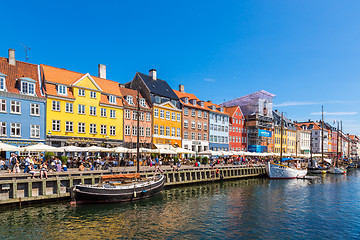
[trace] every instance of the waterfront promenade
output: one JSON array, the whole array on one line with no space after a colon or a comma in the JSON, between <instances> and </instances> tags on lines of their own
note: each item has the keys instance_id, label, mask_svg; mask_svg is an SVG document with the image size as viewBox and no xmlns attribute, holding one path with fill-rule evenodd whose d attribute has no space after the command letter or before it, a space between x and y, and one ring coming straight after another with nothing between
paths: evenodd
<instances>
[{"instance_id":1,"label":"waterfront promenade","mask_svg":"<svg viewBox=\"0 0 360 240\"><path fill-rule=\"evenodd\" d=\"M30 174L24 173L13 173L9 174L4 171L0 173L0 205L7 204L20 204L26 202L33 202L45 200L65 199L70 197L69 188L78 184L98 184L102 175L128 173L132 173L136 171L136 167L116 167L109 170L79 171L75 168L65 172L49 172L47 180L44 178L40 179L38 173L33 180ZM216 165L213 169L208 165L203 167L183 166L176 171L168 166L162 166L166 179L165 187L215 181L230 180L251 177L265 176L265 169L263 165L255 165L251 166L245 165ZM140 168L141 176L146 177L150 177L154 175L155 167L141 166Z\"/></svg>"}]
</instances>

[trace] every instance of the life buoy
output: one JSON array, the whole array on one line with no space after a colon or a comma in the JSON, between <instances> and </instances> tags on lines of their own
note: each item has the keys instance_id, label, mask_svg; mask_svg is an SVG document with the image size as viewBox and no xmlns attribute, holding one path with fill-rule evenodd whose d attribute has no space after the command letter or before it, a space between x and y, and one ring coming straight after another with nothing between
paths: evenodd
<instances>
[{"instance_id":1,"label":"life buoy","mask_svg":"<svg viewBox=\"0 0 360 240\"><path fill-rule=\"evenodd\" d=\"M219 174L219 169L216 169L216 174Z\"/></svg>"}]
</instances>

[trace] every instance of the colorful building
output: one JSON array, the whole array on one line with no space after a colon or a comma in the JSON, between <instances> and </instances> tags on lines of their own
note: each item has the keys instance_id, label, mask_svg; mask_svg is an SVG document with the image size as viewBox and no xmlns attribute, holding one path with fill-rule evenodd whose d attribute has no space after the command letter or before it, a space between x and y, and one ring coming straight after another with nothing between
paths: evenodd
<instances>
[{"instance_id":1,"label":"colorful building","mask_svg":"<svg viewBox=\"0 0 360 240\"><path fill-rule=\"evenodd\" d=\"M127 87L136 90L138 89L147 101L152 104L153 116L152 140L156 147L161 148L181 147L182 146L181 137L181 113L182 115L181 105L178 97L166 81L157 78L157 74L155 69L151 69L148 75L138 72L135 75L132 81L124 85Z\"/></svg>"},{"instance_id":2,"label":"colorful building","mask_svg":"<svg viewBox=\"0 0 360 240\"><path fill-rule=\"evenodd\" d=\"M235 106L233 107L226 107L225 110L229 115L229 145L230 151L247 151L247 135L245 125L245 118L239 106Z\"/></svg>"},{"instance_id":3,"label":"colorful building","mask_svg":"<svg viewBox=\"0 0 360 240\"><path fill-rule=\"evenodd\" d=\"M229 116L225 111L224 107L221 106L213 103L210 101L208 101L203 104L210 110L209 117L209 146L210 150L211 150L220 151L218 150L228 151L229 149Z\"/></svg>"},{"instance_id":4,"label":"colorful building","mask_svg":"<svg viewBox=\"0 0 360 240\"><path fill-rule=\"evenodd\" d=\"M36 144L41 142L45 143L45 108L46 100L41 88L40 79L40 70L38 65L17 61L15 59L15 51L9 48L9 58L0 57L0 141L9 144L17 146L24 146ZM10 158L10 153L8 152L1 157ZM25 154L23 151L19 154Z\"/></svg>"},{"instance_id":5,"label":"colorful building","mask_svg":"<svg viewBox=\"0 0 360 240\"><path fill-rule=\"evenodd\" d=\"M209 140L208 138L209 134L209 130L208 126L209 122L209 110L205 106L204 101L199 100L194 94L186 93L183 85L179 85L179 91L174 90L175 93L179 98L182 105L182 144L183 148L197 152L205 151L209 149Z\"/></svg>"},{"instance_id":6,"label":"colorful building","mask_svg":"<svg viewBox=\"0 0 360 240\"><path fill-rule=\"evenodd\" d=\"M84 74L50 66L45 65L41 65L42 74L47 100L46 132L48 144L58 147L68 145L85 146L96 145L106 147L122 146L123 138L123 106L119 83L105 79L106 77L105 65L99 65L99 77L92 76L88 73Z\"/></svg>"},{"instance_id":7,"label":"colorful building","mask_svg":"<svg viewBox=\"0 0 360 240\"><path fill-rule=\"evenodd\" d=\"M131 148L136 148L137 140L137 130L138 94L136 90L121 87L120 91L123 97L124 115L124 147ZM152 130L152 109L150 105L143 96L139 92L139 105L140 109L139 122L139 139L140 147L151 148L152 138L151 134Z\"/></svg>"},{"instance_id":8,"label":"colorful building","mask_svg":"<svg viewBox=\"0 0 360 240\"><path fill-rule=\"evenodd\" d=\"M299 154L310 154L311 131L306 129L307 128L301 128L296 122L295 124L297 131L296 136L297 134L297 140L296 153Z\"/></svg>"},{"instance_id":9,"label":"colorful building","mask_svg":"<svg viewBox=\"0 0 360 240\"><path fill-rule=\"evenodd\" d=\"M282 153L292 154L296 154L297 141L296 130L297 132L296 127L294 123L289 119L285 117L280 113L277 110L273 111L274 125L274 152L276 153L280 153L282 147ZM281 138L283 142L281 147ZM281 122L282 119L282 124ZM281 135L282 132L282 137Z\"/></svg>"}]
</instances>

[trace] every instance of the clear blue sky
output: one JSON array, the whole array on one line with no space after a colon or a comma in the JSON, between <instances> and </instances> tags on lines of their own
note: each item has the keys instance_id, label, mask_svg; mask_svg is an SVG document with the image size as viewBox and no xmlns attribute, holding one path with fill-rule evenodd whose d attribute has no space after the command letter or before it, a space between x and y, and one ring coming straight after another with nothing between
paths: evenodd
<instances>
[{"instance_id":1,"label":"clear blue sky","mask_svg":"<svg viewBox=\"0 0 360 240\"><path fill-rule=\"evenodd\" d=\"M320 119L321 104L325 106L325 120L331 123L335 120L342 120L345 132L360 134L359 96L360 84L360 1L290 1L262 0L238 1L44 1L4 1L0 2L1 12L1 21L0 56L7 56L7 48L15 48L17 60L25 60L25 54L19 42L30 47L29 58L32 63L41 63L76 71L97 75L97 64L101 63L107 65L107 78L123 83L131 80L136 71L147 73L150 68L157 68L158 77L168 81L173 88L177 89L179 84L185 84L185 91L196 94L199 98L219 103L263 89L277 95L274 100L275 108L283 111L288 118L300 121Z\"/></svg>"}]
</instances>

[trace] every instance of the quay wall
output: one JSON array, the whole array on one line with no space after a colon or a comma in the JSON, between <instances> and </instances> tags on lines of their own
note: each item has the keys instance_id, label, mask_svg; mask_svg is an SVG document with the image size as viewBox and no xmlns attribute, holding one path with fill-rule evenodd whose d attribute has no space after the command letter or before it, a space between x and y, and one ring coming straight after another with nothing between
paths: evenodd
<instances>
[{"instance_id":1,"label":"quay wall","mask_svg":"<svg viewBox=\"0 0 360 240\"><path fill-rule=\"evenodd\" d=\"M76 171L72 172L50 173L47 179L42 179L38 178L32 179L29 174L6 174L0 176L0 205L11 204L20 204L26 202L32 202L58 199L70 197L69 188L75 185L82 184L95 184L99 182L102 175L129 173L133 173L133 171L100 171L86 171L82 172ZM220 166L215 169L205 168L200 168L182 169L178 171L169 170L165 170L166 180L165 187L213 181L230 180L251 177L259 177L265 175L265 167L261 165L252 167L244 166ZM154 170L145 170L141 172L141 176L146 177L153 176Z\"/></svg>"}]
</instances>

